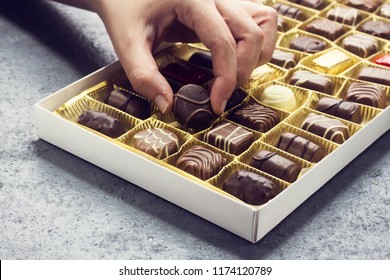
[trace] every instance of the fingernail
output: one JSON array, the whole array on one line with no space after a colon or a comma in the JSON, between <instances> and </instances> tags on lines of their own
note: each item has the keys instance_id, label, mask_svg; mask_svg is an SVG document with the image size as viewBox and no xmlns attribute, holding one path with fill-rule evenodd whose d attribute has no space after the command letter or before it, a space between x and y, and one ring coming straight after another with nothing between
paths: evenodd
<instances>
[{"instance_id":1,"label":"fingernail","mask_svg":"<svg viewBox=\"0 0 390 280\"><path fill-rule=\"evenodd\" d=\"M169 104L165 97L161 95L158 95L154 100L154 102L162 113L165 113L169 105Z\"/></svg>"},{"instance_id":2,"label":"fingernail","mask_svg":"<svg viewBox=\"0 0 390 280\"><path fill-rule=\"evenodd\" d=\"M221 112L222 114L225 110L227 102L227 100L222 100L220 107Z\"/></svg>"}]
</instances>

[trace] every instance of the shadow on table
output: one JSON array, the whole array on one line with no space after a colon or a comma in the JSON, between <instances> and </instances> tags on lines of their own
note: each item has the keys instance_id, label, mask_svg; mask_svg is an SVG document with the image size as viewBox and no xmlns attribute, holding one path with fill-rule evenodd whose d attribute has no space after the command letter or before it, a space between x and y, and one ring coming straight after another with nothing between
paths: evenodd
<instances>
[{"instance_id":1,"label":"shadow on table","mask_svg":"<svg viewBox=\"0 0 390 280\"><path fill-rule=\"evenodd\" d=\"M222 250L229 252L233 258L242 259L256 259L283 258L283 244L295 236L299 236L300 232L323 211L328 211L329 204L344 192L352 191L355 180L362 180L356 174L356 170L366 170L376 163L380 157L384 156L390 135L388 131L348 166L341 171L322 188L318 191L307 201L300 206L262 239L255 244L249 242L201 218L166 201L109 173L41 140L34 142L34 153L52 164L95 187L135 207L147 215L150 215L171 225L184 234L190 234ZM276 250L280 250L280 254L271 254ZM374 176L381 174L368 174ZM299 252L296 257L299 258Z\"/></svg>"},{"instance_id":2,"label":"shadow on table","mask_svg":"<svg viewBox=\"0 0 390 280\"><path fill-rule=\"evenodd\" d=\"M99 56L99 50L95 48L92 39L84 34L81 27L74 24L49 1L25 0L0 0L0 15L19 27L33 35L44 44L62 56L67 61L81 71L81 74L87 74L110 63L103 56Z\"/></svg>"}]
</instances>

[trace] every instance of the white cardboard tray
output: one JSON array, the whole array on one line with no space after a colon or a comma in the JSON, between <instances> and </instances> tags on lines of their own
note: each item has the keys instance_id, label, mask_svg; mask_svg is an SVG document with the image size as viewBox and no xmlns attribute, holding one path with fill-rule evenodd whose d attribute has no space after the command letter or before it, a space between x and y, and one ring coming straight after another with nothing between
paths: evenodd
<instances>
[{"instance_id":1,"label":"white cardboard tray","mask_svg":"<svg viewBox=\"0 0 390 280\"><path fill-rule=\"evenodd\" d=\"M263 206L252 206L231 198L145 158L109 141L104 138L69 121L54 113L56 109L75 96L111 76L122 68L119 62L113 63L81 79L38 102L34 107L34 115L38 137L59 147L159 196L252 242L257 242L297 207L321 187L339 171L390 128L390 111L389 107L373 119L343 144L331 153L276 197ZM145 176L146 172L156 176Z\"/></svg>"}]
</instances>

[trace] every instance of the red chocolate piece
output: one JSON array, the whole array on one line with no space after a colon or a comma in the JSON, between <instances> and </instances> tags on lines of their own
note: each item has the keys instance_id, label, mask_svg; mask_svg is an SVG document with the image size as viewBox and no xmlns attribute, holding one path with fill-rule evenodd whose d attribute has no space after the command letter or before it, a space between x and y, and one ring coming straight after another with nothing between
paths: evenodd
<instances>
[{"instance_id":1,"label":"red chocolate piece","mask_svg":"<svg viewBox=\"0 0 390 280\"><path fill-rule=\"evenodd\" d=\"M390 67L390 54L389 54L382 56L375 59L374 61L375 63L383 66Z\"/></svg>"}]
</instances>

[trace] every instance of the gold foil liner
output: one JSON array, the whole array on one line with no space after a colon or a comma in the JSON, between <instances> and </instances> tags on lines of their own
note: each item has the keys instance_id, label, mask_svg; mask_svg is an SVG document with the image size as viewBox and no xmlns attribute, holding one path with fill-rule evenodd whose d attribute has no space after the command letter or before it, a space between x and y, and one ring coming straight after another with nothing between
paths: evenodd
<instances>
[{"instance_id":1,"label":"gold foil liner","mask_svg":"<svg viewBox=\"0 0 390 280\"><path fill-rule=\"evenodd\" d=\"M343 30L343 34L347 33L348 32L352 29L351 26L346 25L339 23L338 22L329 20L329 19L317 17L314 17L309 20L306 21L299 26L299 30L305 31L306 32L310 34L315 34L317 33L312 33L308 31L306 31L307 26L313 22L314 20L321 19L325 19L335 23L341 25ZM315 35L318 36L321 38L326 39L332 42L332 40L327 38L323 36ZM338 38L334 39L337 40Z\"/></svg>"},{"instance_id":2,"label":"gold foil liner","mask_svg":"<svg viewBox=\"0 0 390 280\"><path fill-rule=\"evenodd\" d=\"M381 111L380 109L375 108L357 103L356 104L359 109L362 119L361 125L365 125L366 124L378 115ZM323 97L330 97L325 94L317 93L317 92L312 94L311 98L307 105L308 108L315 110L315 107L320 99ZM348 80L344 86L342 90L342 94L340 97L340 95L336 97L331 97L339 100L343 100L343 98L345 95L346 91L351 83L351 80ZM322 114L326 115L328 114L324 113Z\"/></svg>"},{"instance_id":3,"label":"gold foil liner","mask_svg":"<svg viewBox=\"0 0 390 280\"><path fill-rule=\"evenodd\" d=\"M274 127L280 124L285 119L290 115L290 113L267 105L262 104L257 100L253 97L250 96L243 101L240 105L228 111L225 115L221 116L221 118L225 118L230 121L230 122L238 125L241 126L246 129L255 133L256 133L257 136L262 137L266 132L265 133L257 131L245 126L235 122L230 119L230 118L234 112L240 109L240 108L249 104L257 103L265 107L273 110L278 115L280 122L274 126ZM273 128L269 129L272 130Z\"/></svg>"},{"instance_id":4,"label":"gold foil liner","mask_svg":"<svg viewBox=\"0 0 390 280\"><path fill-rule=\"evenodd\" d=\"M261 100L260 99L265 89L272 85L278 85L286 87L290 89L294 94L294 96L296 100L296 107L295 111L299 109L300 107L304 106L309 99L310 95L310 90L283 83L277 81L273 81L262 85L258 87L250 89L249 94L258 102L262 104ZM294 112L291 112L284 110L280 108L274 107L267 105L263 104L264 105L271 108L284 113L280 114L281 120L285 119L288 116Z\"/></svg>"},{"instance_id":5,"label":"gold foil liner","mask_svg":"<svg viewBox=\"0 0 390 280\"><path fill-rule=\"evenodd\" d=\"M323 37L298 29L293 29L288 32L283 36L279 42L278 46L281 47L288 49L292 49L289 47L292 40L302 36L314 38L321 40L325 43L325 49L327 49L333 47L334 45L331 41Z\"/></svg>"},{"instance_id":6,"label":"gold foil liner","mask_svg":"<svg viewBox=\"0 0 390 280\"><path fill-rule=\"evenodd\" d=\"M345 5L343 5L334 1L332 1L332 4L322 10L318 15L320 17L327 18L327 13L331 10L337 7L345 7ZM365 20L370 14L362 10L356 8L353 9L356 9L359 16L362 18L353 25L350 25L343 23L342 24L353 27L354 26L358 25L361 21ZM349 8L353 8L353 7L351 7Z\"/></svg>"},{"instance_id":7,"label":"gold foil liner","mask_svg":"<svg viewBox=\"0 0 390 280\"><path fill-rule=\"evenodd\" d=\"M345 82L346 79L342 76L328 75L321 73L320 74L324 75L329 78L332 82L333 86L333 92L332 96L337 96L342 86ZM295 71L304 70L309 71L315 73L319 73L317 72L312 69L302 65L299 66L294 68L290 70L284 79L279 82L283 82L286 84L291 85L289 83ZM308 89L294 85L291 84L292 87L293 86L307 90L315 92L314 90Z\"/></svg>"},{"instance_id":8,"label":"gold foil liner","mask_svg":"<svg viewBox=\"0 0 390 280\"><path fill-rule=\"evenodd\" d=\"M240 170L244 170L259 174L260 175L272 181L277 185L279 186L281 190L283 190L287 188L290 184L273 176L245 164L238 162L233 162L233 163L227 166L216 176L215 176L209 180L209 183L217 188L222 190L223 185L226 180L228 180L231 175L236 171ZM260 207L267 204L266 202L265 204L253 206L256 207ZM226 192L223 193L225 193L231 196L231 195Z\"/></svg>"},{"instance_id":9,"label":"gold foil liner","mask_svg":"<svg viewBox=\"0 0 390 280\"><path fill-rule=\"evenodd\" d=\"M179 140L179 151L182 146L185 143L191 139L192 139L191 135L188 134L173 127L169 126L164 123L152 118L149 119L139 124L127 133L120 137L118 140L119 141L128 146L132 147L145 157L157 159L150 155L139 150L134 147L134 135L142 131L147 129L158 128L166 129L174 133L178 136Z\"/></svg>"},{"instance_id":10,"label":"gold foil liner","mask_svg":"<svg viewBox=\"0 0 390 280\"><path fill-rule=\"evenodd\" d=\"M107 138L113 139L104 135L99 132L82 125L77 122L80 115L85 111L89 109L106 113L111 116L119 120L124 126L126 131L130 130L140 123L140 120L129 115L121 111L111 107L103 103L97 101L87 96L76 101L69 106L65 105L56 110L56 113L62 117L79 125L84 128Z\"/></svg>"},{"instance_id":11,"label":"gold foil liner","mask_svg":"<svg viewBox=\"0 0 390 280\"><path fill-rule=\"evenodd\" d=\"M281 79L287 74L287 70L281 67L268 63L254 69L248 82L242 86L243 89L248 90L252 88L260 86L262 84L266 83L270 81Z\"/></svg>"},{"instance_id":12,"label":"gold foil liner","mask_svg":"<svg viewBox=\"0 0 390 280\"><path fill-rule=\"evenodd\" d=\"M343 74L345 77L357 80L360 72L364 67L370 67L384 69L390 71L390 67L386 67L363 60L364 61L362 61L349 69L349 70L344 72ZM369 82L371 81L360 80L361 81L365 83L374 84L380 85L388 89L390 86L384 85L384 84Z\"/></svg>"},{"instance_id":13,"label":"gold foil liner","mask_svg":"<svg viewBox=\"0 0 390 280\"><path fill-rule=\"evenodd\" d=\"M313 166L313 163L307 161L303 159L291 154L276 148L261 141L256 141L249 149L238 157L237 160L247 165L251 165L250 164L254 155L258 152L264 150L277 153L277 154L290 160L297 164L301 169L301 171L299 175L298 176L297 180Z\"/></svg>"},{"instance_id":14,"label":"gold foil liner","mask_svg":"<svg viewBox=\"0 0 390 280\"><path fill-rule=\"evenodd\" d=\"M192 45L186 44L178 44L172 47L167 50L167 53L176 57L182 60L188 61L191 56L196 52L203 52L207 51L203 48L200 48Z\"/></svg>"},{"instance_id":15,"label":"gold foil liner","mask_svg":"<svg viewBox=\"0 0 390 280\"><path fill-rule=\"evenodd\" d=\"M288 132L293 133L313 142L322 147L325 151L326 155L327 155L334 151L339 145L322 137L316 135L308 132L295 126L287 124L288 123L283 123L263 136L260 140L265 143L270 145L281 151L283 150L276 148L279 139L282 133ZM296 117L295 113L292 117Z\"/></svg>"},{"instance_id":16,"label":"gold foil liner","mask_svg":"<svg viewBox=\"0 0 390 280\"><path fill-rule=\"evenodd\" d=\"M362 128L362 126L345 120L337 117L328 115L318 111L308 108L302 108L300 111L286 119L286 123L294 126L301 129L301 126L305 118L311 113L315 113L315 114L324 116L332 119L336 119L338 120L348 127L349 135L349 137L351 137L358 131Z\"/></svg>"},{"instance_id":17,"label":"gold foil liner","mask_svg":"<svg viewBox=\"0 0 390 280\"><path fill-rule=\"evenodd\" d=\"M341 90L339 95L337 97L341 98L339 99L344 99L347 92L350 86L353 82L357 82L363 84L374 84L376 83L373 83L366 81L354 79L348 79ZM389 106L390 104L390 86L386 86L381 84L376 84L384 89L387 99L387 106ZM382 109L369 106L358 103L361 106L366 107L372 111L372 114L376 114L374 115L375 117L378 112L381 112Z\"/></svg>"},{"instance_id":18,"label":"gold foil liner","mask_svg":"<svg viewBox=\"0 0 390 280\"><path fill-rule=\"evenodd\" d=\"M193 136L197 139L206 143L208 142L204 141L204 136L211 130L218 125L222 123L230 123L238 126L244 129L253 133L254 135L254 140L252 144L251 145L258 139L262 136L262 133L256 131L227 119L227 115L225 114L219 118L213 123L212 127L206 129L194 135ZM236 155L232 154L230 154L234 157L236 157ZM220 150L225 152L228 153L228 152L221 149Z\"/></svg>"},{"instance_id":19,"label":"gold foil liner","mask_svg":"<svg viewBox=\"0 0 390 280\"><path fill-rule=\"evenodd\" d=\"M356 34L360 34L363 35L376 39L376 40L378 44L378 51L379 51L384 48L384 47L387 43L387 40L385 40L381 38L373 36L369 34L357 31L354 29L352 29L352 30L338 38L338 39L334 41L335 44L341 48L344 49L344 47L342 43L344 39L348 37L349 36ZM350 54L356 56L358 59L363 60L368 58L366 58L360 57L350 52L347 52Z\"/></svg>"},{"instance_id":20,"label":"gold foil liner","mask_svg":"<svg viewBox=\"0 0 390 280\"><path fill-rule=\"evenodd\" d=\"M104 82L86 91L86 95L95 100L100 102L104 103L108 93L114 90L114 85L106 82Z\"/></svg>"},{"instance_id":21,"label":"gold foil liner","mask_svg":"<svg viewBox=\"0 0 390 280\"><path fill-rule=\"evenodd\" d=\"M191 139L183 144L179 152L172 155L164 159L163 162L170 164L175 171L182 174L186 174L186 176L188 176L192 179L194 179L198 181L204 182L204 181L180 169L176 167L176 163L182 154L191 148L197 145L200 145L212 151L220 154L226 159L226 163L224 166L226 166L232 162L235 158L235 157L230 154L223 151L209 144L194 138L191 138ZM204 180L207 181L213 178L211 177L211 178ZM223 166L219 172L224 168ZM214 177L218 175L219 174L217 174L213 176Z\"/></svg>"},{"instance_id":22,"label":"gold foil liner","mask_svg":"<svg viewBox=\"0 0 390 280\"><path fill-rule=\"evenodd\" d=\"M301 60L300 64L315 71L323 74L334 75L342 75L342 72L348 71L348 69L357 64L360 60L360 58L338 47L334 47L312 55L305 58ZM346 55L349 59L349 61L337 66L332 67L330 68L316 64L314 60L334 50L336 50L341 52Z\"/></svg>"}]
</instances>

